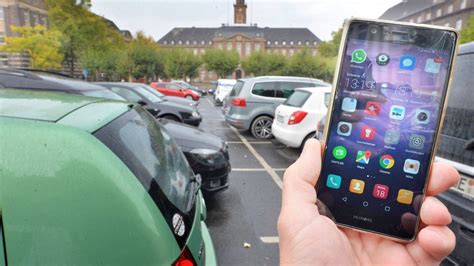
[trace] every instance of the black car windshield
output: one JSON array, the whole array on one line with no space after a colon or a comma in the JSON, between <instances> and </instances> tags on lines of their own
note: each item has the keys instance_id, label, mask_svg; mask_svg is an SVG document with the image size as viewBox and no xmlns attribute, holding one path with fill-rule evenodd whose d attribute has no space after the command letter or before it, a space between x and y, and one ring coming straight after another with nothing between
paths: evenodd
<instances>
[{"instance_id":1,"label":"black car windshield","mask_svg":"<svg viewBox=\"0 0 474 266\"><path fill-rule=\"evenodd\" d=\"M193 178L192 171L180 149L174 141L147 112L140 108L135 108L120 117L95 133L95 136L100 140L118 156L128 167L135 175L150 194L152 198L156 199L156 194L160 194L160 190L172 204L182 212L187 214L190 210L190 206L189 201L194 199L192 182ZM157 182L159 188L155 187Z\"/></svg>"},{"instance_id":2,"label":"black car windshield","mask_svg":"<svg viewBox=\"0 0 474 266\"><path fill-rule=\"evenodd\" d=\"M165 95L149 86L144 84L140 84L142 85L138 85L137 87L140 87L144 89L157 96L158 97L162 98L166 96L167 95Z\"/></svg>"}]
</instances>

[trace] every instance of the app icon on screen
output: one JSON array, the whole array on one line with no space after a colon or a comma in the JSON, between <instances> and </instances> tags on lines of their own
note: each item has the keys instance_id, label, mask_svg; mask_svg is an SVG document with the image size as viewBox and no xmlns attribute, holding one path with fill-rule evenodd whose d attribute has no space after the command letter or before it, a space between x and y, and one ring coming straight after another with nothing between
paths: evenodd
<instances>
[{"instance_id":1,"label":"app icon on screen","mask_svg":"<svg viewBox=\"0 0 474 266\"><path fill-rule=\"evenodd\" d=\"M430 58L426 60L425 67L425 72L430 73L436 74L440 72L441 64L441 63L436 62L434 58Z\"/></svg>"},{"instance_id":2,"label":"app icon on screen","mask_svg":"<svg viewBox=\"0 0 474 266\"><path fill-rule=\"evenodd\" d=\"M342 180L341 176L333 174L329 174L327 178L327 182L326 183L327 187L335 189L339 189L341 185L341 180Z\"/></svg>"},{"instance_id":3,"label":"app icon on screen","mask_svg":"<svg viewBox=\"0 0 474 266\"><path fill-rule=\"evenodd\" d=\"M375 184L374 186L373 193L373 197L380 199L385 199L388 197L389 187L385 185L379 184Z\"/></svg>"},{"instance_id":4,"label":"app icon on screen","mask_svg":"<svg viewBox=\"0 0 474 266\"><path fill-rule=\"evenodd\" d=\"M401 69L408 70L412 70L415 68L416 60L415 56L409 56L405 55L400 57L400 61L399 68Z\"/></svg>"},{"instance_id":5,"label":"app icon on screen","mask_svg":"<svg viewBox=\"0 0 474 266\"><path fill-rule=\"evenodd\" d=\"M343 146L336 146L333 150L332 152L335 159L341 160L345 158L347 154L347 151L345 147Z\"/></svg>"},{"instance_id":6,"label":"app icon on screen","mask_svg":"<svg viewBox=\"0 0 474 266\"><path fill-rule=\"evenodd\" d=\"M384 138L384 142L388 144L395 145L399 143L400 137L400 131L398 130L390 129L386 131Z\"/></svg>"},{"instance_id":7,"label":"app icon on screen","mask_svg":"<svg viewBox=\"0 0 474 266\"><path fill-rule=\"evenodd\" d=\"M344 97L346 98L343 98L342 105L341 109L344 111L349 112L354 112L356 110L357 100L353 98L348 97Z\"/></svg>"},{"instance_id":8,"label":"app icon on screen","mask_svg":"<svg viewBox=\"0 0 474 266\"><path fill-rule=\"evenodd\" d=\"M369 115L378 116L380 113L381 108L381 104L379 102L369 101L368 101L366 105L366 107L364 112Z\"/></svg>"},{"instance_id":9,"label":"app icon on screen","mask_svg":"<svg viewBox=\"0 0 474 266\"><path fill-rule=\"evenodd\" d=\"M368 164L370 160L371 154L371 152L367 150L359 150L357 153L356 158L356 162L359 163L364 164Z\"/></svg>"},{"instance_id":10,"label":"app icon on screen","mask_svg":"<svg viewBox=\"0 0 474 266\"><path fill-rule=\"evenodd\" d=\"M390 58L388 54L384 53L381 53L377 55L376 59L376 63L379 65L383 66L387 65L390 61Z\"/></svg>"},{"instance_id":11,"label":"app icon on screen","mask_svg":"<svg viewBox=\"0 0 474 266\"><path fill-rule=\"evenodd\" d=\"M425 110L421 109L416 109L415 114L413 117L413 121L417 124L428 124L430 120L430 111Z\"/></svg>"},{"instance_id":12,"label":"app icon on screen","mask_svg":"<svg viewBox=\"0 0 474 266\"><path fill-rule=\"evenodd\" d=\"M360 137L361 139L371 141L375 139L376 131L377 130L373 127L367 126L363 126L360 133Z\"/></svg>"},{"instance_id":13,"label":"app icon on screen","mask_svg":"<svg viewBox=\"0 0 474 266\"><path fill-rule=\"evenodd\" d=\"M406 159L404 164L404 168L403 169L405 173L412 174L418 174L420 166L420 161L411 159Z\"/></svg>"},{"instance_id":14,"label":"app icon on screen","mask_svg":"<svg viewBox=\"0 0 474 266\"><path fill-rule=\"evenodd\" d=\"M413 191L408 190L404 189L400 189L397 196L397 202L408 205L412 203L413 197Z\"/></svg>"},{"instance_id":15,"label":"app icon on screen","mask_svg":"<svg viewBox=\"0 0 474 266\"><path fill-rule=\"evenodd\" d=\"M381 168L386 169L391 169L394 165L395 161L393 157L391 155L385 154L380 157L379 164Z\"/></svg>"},{"instance_id":16,"label":"app icon on screen","mask_svg":"<svg viewBox=\"0 0 474 266\"><path fill-rule=\"evenodd\" d=\"M350 136L352 128L352 124L347 122L342 122L342 121L338 123L337 128L337 134L344 136Z\"/></svg>"},{"instance_id":17,"label":"app icon on screen","mask_svg":"<svg viewBox=\"0 0 474 266\"><path fill-rule=\"evenodd\" d=\"M425 141L425 137L422 135L412 134L411 136L410 134L409 146L410 148L419 149L423 149Z\"/></svg>"},{"instance_id":18,"label":"app icon on screen","mask_svg":"<svg viewBox=\"0 0 474 266\"><path fill-rule=\"evenodd\" d=\"M365 184L365 182L361 180L356 179L352 179L350 185L350 192L358 194L362 194L364 190Z\"/></svg>"},{"instance_id":19,"label":"app icon on screen","mask_svg":"<svg viewBox=\"0 0 474 266\"><path fill-rule=\"evenodd\" d=\"M357 64L363 63L366 59L366 52L362 49L357 49L352 52L351 61L352 62L359 63Z\"/></svg>"},{"instance_id":20,"label":"app icon on screen","mask_svg":"<svg viewBox=\"0 0 474 266\"><path fill-rule=\"evenodd\" d=\"M392 105L390 109L390 112L389 117L392 119L399 120L403 120L405 116L405 107L396 105Z\"/></svg>"}]
</instances>

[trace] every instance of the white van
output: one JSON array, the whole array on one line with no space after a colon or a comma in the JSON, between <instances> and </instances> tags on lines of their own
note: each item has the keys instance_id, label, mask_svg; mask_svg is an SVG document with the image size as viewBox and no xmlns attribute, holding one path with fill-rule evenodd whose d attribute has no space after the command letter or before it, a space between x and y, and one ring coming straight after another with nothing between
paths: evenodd
<instances>
[{"instance_id":1,"label":"white van","mask_svg":"<svg viewBox=\"0 0 474 266\"><path fill-rule=\"evenodd\" d=\"M214 99L216 102L217 103L222 103L224 99L230 92L237 81L233 79L220 79L217 81L217 85L216 90L214 94Z\"/></svg>"}]
</instances>

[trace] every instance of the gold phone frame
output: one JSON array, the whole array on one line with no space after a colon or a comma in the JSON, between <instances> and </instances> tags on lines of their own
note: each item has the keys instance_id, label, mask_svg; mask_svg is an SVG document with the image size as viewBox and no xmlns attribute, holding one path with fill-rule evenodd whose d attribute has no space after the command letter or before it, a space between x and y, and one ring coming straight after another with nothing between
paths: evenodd
<instances>
[{"instance_id":1,"label":"gold phone frame","mask_svg":"<svg viewBox=\"0 0 474 266\"><path fill-rule=\"evenodd\" d=\"M334 109L334 100L336 93L338 81L341 73L342 59L345 55L345 48L347 44L348 34L348 29L353 22L371 22L413 27L429 29L436 29L453 32L456 36L452 58L452 63L448 72L448 79L446 93L442 104L441 113L438 118L437 126L432 147L432 153L430 157L429 166L426 177L421 202L423 203L425 199L427 186L430 180L431 172L432 167L439 142L440 130L443 126L444 118L450 93L454 67L458 51L459 39L459 31L453 28L431 25L421 24L375 19L367 19L354 17L344 21L344 23L336 66L335 74L333 79L331 95L328 107L328 112L326 116L325 126L322 139L320 140L323 148L322 151L322 158L324 158L327 149L326 145L328 136L328 129L332 120L332 113ZM421 221L420 215L417 215L417 219L414 236L410 239L406 239L378 232L344 224L336 223L337 226L357 231L363 233L368 233L399 242L407 243L415 240L419 231L420 219ZM315 187L316 188L319 186L321 181L321 177ZM420 204L420 211L422 204ZM321 175L322 167L320 173Z\"/></svg>"}]
</instances>

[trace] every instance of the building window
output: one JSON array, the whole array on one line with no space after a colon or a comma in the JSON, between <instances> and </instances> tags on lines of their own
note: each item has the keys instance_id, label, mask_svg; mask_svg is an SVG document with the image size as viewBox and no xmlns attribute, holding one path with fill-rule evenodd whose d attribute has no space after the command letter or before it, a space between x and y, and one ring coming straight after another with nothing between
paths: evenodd
<instances>
[{"instance_id":1,"label":"building window","mask_svg":"<svg viewBox=\"0 0 474 266\"><path fill-rule=\"evenodd\" d=\"M232 42L227 42L227 50L232 50Z\"/></svg>"},{"instance_id":2,"label":"building window","mask_svg":"<svg viewBox=\"0 0 474 266\"><path fill-rule=\"evenodd\" d=\"M271 42L269 41L267 41L267 45L271 45Z\"/></svg>"},{"instance_id":3,"label":"building window","mask_svg":"<svg viewBox=\"0 0 474 266\"><path fill-rule=\"evenodd\" d=\"M259 43L255 43L255 51L258 52L261 50L261 44Z\"/></svg>"},{"instance_id":4,"label":"building window","mask_svg":"<svg viewBox=\"0 0 474 266\"><path fill-rule=\"evenodd\" d=\"M242 46L241 42L237 42L236 44L236 48L237 52L239 55L240 56L242 56Z\"/></svg>"},{"instance_id":5,"label":"building window","mask_svg":"<svg viewBox=\"0 0 474 266\"><path fill-rule=\"evenodd\" d=\"M317 46L318 42L316 41L314 41L313 44L315 46Z\"/></svg>"},{"instance_id":6,"label":"building window","mask_svg":"<svg viewBox=\"0 0 474 266\"><path fill-rule=\"evenodd\" d=\"M286 45L286 41L284 41L283 40L282 45Z\"/></svg>"},{"instance_id":7,"label":"building window","mask_svg":"<svg viewBox=\"0 0 474 266\"><path fill-rule=\"evenodd\" d=\"M422 19L422 16L421 15L417 17L417 23L421 23Z\"/></svg>"},{"instance_id":8,"label":"building window","mask_svg":"<svg viewBox=\"0 0 474 266\"><path fill-rule=\"evenodd\" d=\"M459 30L462 28L462 19L460 19L456 21L456 29Z\"/></svg>"},{"instance_id":9,"label":"building window","mask_svg":"<svg viewBox=\"0 0 474 266\"><path fill-rule=\"evenodd\" d=\"M453 11L453 4L450 4L448 7L447 11L448 13L452 13Z\"/></svg>"},{"instance_id":10,"label":"building window","mask_svg":"<svg viewBox=\"0 0 474 266\"><path fill-rule=\"evenodd\" d=\"M33 13L32 16L32 23L34 27L36 25L39 24L39 19L38 14Z\"/></svg>"},{"instance_id":11,"label":"building window","mask_svg":"<svg viewBox=\"0 0 474 266\"><path fill-rule=\"evenodd\" d=\"M274 44L277 45L280 43L277 41L275 41Z\"/></svg>"},{"instance_id":12,"label":"building window","mask_svg":"<svg viewBox=\"0 0 474 266\"><path fill-rule=\"evenodd\" d=\"M193 54L196 55L198 54L198 49L193 49Z\"/></svg>"},{"instance_id":13,"label":"building window","mask_svg":"<svg viewBox=\"0 0 474 266\"><path fill-rule=\"evenodd\" d=\"M4 20L4 12L3 7L0 7L0 20Z\"/></svg>"},{"instance_id":14,"label":"building window","mask_svg":"<svg viewBox=\"0 0 474 266\"><path fill-rule=\"evenodd\" d=\"M205 45L206 42L203 40L201 41L201 45Z\"/></svg>"},{"instance_id":15,"label":"building window","mask_svg":"<svg viewBox=\"0 0 474 266\"><path fill-rule=\"evenodd\" d=\"M311 44L309 43L311 42L307 41L305 43L306 46L309 46Z\"/></svg>"},{"instance_id":16,"label":"building window","mask_svg":"<svg viewBox=\"0 0 474 266\"><path fill-rule=\"evenodd\" d=\"M430 12L426 14L426 20L431 20L431 12Z\"/></svg>"},{"instance_id":17,"label":"building window","mask_svg":"<svg viewBox=\"0 0 474 266\"><path fill-rule=\"evenodd\" d=\"M208 44L211 45L212 45L212 41L209 41Z\"/></svg>"},{"instance_id":18,"label":"building window","mask_svg":"<svg viewBox=\"0 0 474 266\"><path fill-rule=\"evenodd\" d=\"M174 45L175 43L174 39L172 42L171 40L171 45Z\"/></svg>"},{"instance_id":19,"label":"building window","mask_svg":"<svg viewBox=\"0 0 474 266\"><path fill-rule=\"evenodd\" d=\"M466 8L466 0L462 0L460 5L460 9L462 9Z\"/></svg>"},{"instance_id":20,"label":"building window","mask_svg":"<svg viewBox=\"0 0 474 266\"><path fill-rule=\"evenodd\" d=\"M251 44L250 42L246 42L245 45L245 55L250 55L251 53Z\"/></svg>"},{"instance_id":21,"label":"building window","mask_svg":"<svg viewBox=\"0 0 474 266\"><path fill-rule=\"evenodd\" d=\"M30 18L30 14L28 10L24 10L23 15L24 13L24 24L28 26L32 25L31 24Z\"/></svg>"},{"instance_id":22,"label":"building window","mask_svg":"<svg viewBox=\"0 0 474 266\"><path fill-rule=\"evenodd\" d=\"M294 45L294 41L290 41L290 45L293 46Z\"/></svg>"},{"instance_id":23,"label":"building window","mask_svg":"<svg viewBox=\"0 0 474 266\"><path fill-rule=\"evenodd\" d=\"M289 55L292 56L294 55L294 49L290 49L289 51Z\"/></svg>"},{"instance_id":24,"label":"building window","mask_svg":"<svg viewBox=\"0 0 474 266\"><path fill-rule=\"evenodd\" d=\"M193 45L197 45L197 41L195 39L193 42Z\"/></svg>"},{"instance_id":25,"label":"building window","mask_svg":"<svg viewBox=\"0 0 474 266\"><path fill-rule=\"evenodd\" d=\"M287 50L286 49L282 49L281 51L282 55L286 56L287 54Z\"/></svg>"},{"instance_id":26,"label":"building window","mask_svg":"<svg viewBox=\"0 0 474 266\"><path fill-rule=\"evenodd\" d=\"M297 43L299 46L303 44L301 43L303 42L299 41Z\"/></svg>"},{"instance_id":27,"label":"building window","mask_svg":"<svg viewBox=\"0 0 474 266\"><path fill-rule=\"evenodd\" d=\"M182 43L182 41L180 40L178 40L178 45L181 45Z\"/></svg>"},{"instance_id":28,"label":"building window","mask_svg":"<svg viewBox=\"0 0 474 266\"><path fill-rule=\"evenodd\" d=\"M190 43L190 41L188 39L186 42L186 45L189 45Z\"/></svg>"},{"instance_id":29,"label":"building window","mask_svg":"<svg viewBox=\"0 0 474 266\"><path fill-rule=\"evenodd\" d=\"M165 40L164 42L163 40L163 44L167 45L168 42Z\"/></svg>"},{"instance_id":30,"label":"building window","mask_svg":"<svg viewBox=\"0 0 474 266\"><path fill-rule=\"evenodd\" d=\"M442 14L442 9L440 8L438 9L437 9L436 13L436 17L440 17Z\"/></svg>"},{"instance_id":31,"label":"building window","mask_svg":"<svg viewBox=\"0 0 474 266\"><path fill-rule=\"evenodd\" d=\"M222 49L221 50L225 47L223 47L223 43L218 43L218 49Z\"/></svg>"}]
</instances>

